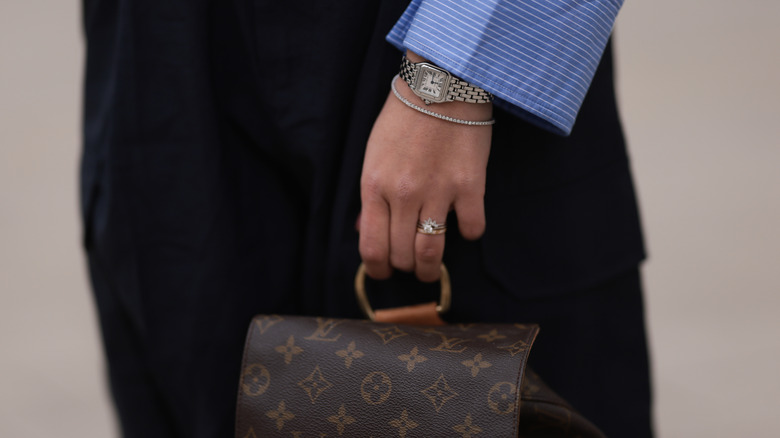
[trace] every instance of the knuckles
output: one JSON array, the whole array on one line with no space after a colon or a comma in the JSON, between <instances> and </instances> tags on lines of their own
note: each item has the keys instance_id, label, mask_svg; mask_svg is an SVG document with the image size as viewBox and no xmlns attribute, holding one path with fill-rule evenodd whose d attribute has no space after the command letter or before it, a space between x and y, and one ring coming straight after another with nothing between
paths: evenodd
<instances>
[{"instance_id":1,"label":"knuckles","mask_svg":"<svg viewBox=\"0 0 780 438\"><path fill-rule=\"evenodd\" d=\"M388 255L386 251L381 248L373 246L360 245L360 251L361 257L366 267L366 272L370 278L378 280L383 280L388 278L393 273L388 264Z\"/></svg>"},{"instance_id":2,"label":"knuckles","mask_svg":"<svg viewBox=\"0 0 780 438\"><path fill-rule=\"evenodd\" d=\"M452 185L456 190L458 192L470 192L474 190L475 183L476 177L466 172L459 172L455 174L452 180Z\"/></svg>"},{"instance_id":3,"label":"knuckles","mask_svg":"<svg viewBox=\"0 0 780 438\"><path fill-rule=\"evenodd\" d=\"M485 185L484 182L484 176L463 171L465 172L459 172L454 175L451 181L451 185L459 196L484 196Z\"/></svg>"},{"instance_id":4,"label":"knuckles","mask_svg":"<svg viewBox=\"0 0 780 438\"><path fill-rule=\"evenodd\" d=\"M377 173L368 175L364 174L361 180L361 193L364 200L380 197L386 199L389 203L400 205L410 204L420 201L424 202L427 196L435 195L438 200L443 196L478 198L484 197L485 190L484 175L465 171L452 173L448 176L442 175L428 175L425 179L407 172L390 175Z\"/></svg>"},{"instance_id":5,"label":"knuckles","mask_svg":"<svg viewBox=\"0 0 780 438\"><path fill-rule=\"evenodd\" d=\"M364 245L360 247L360 253L362 260L368 264L376 265L385 264L387 263L388 256L387 251L375 246L366 246Z\"/></svg>"},{"instance_id":6,"label":"knuckles","mask_svg":"<svg viewBox=\"0 0 780 438\"><path fill-rule=\"evenodd\" d=\"M381 194L382 182L381 178L374 174L368 175L364 173L361 179L361 194L365 197L370 197Z\"/></svg>"},{"instance_id":7,"label":"knuckles","mask_svg":"<svg viewBox=\"0 0 780 438\"><path fill-rule=\"evenodd\" d=\"M442 257L442 252L436 248L420 245L415 248L417 260L424 264L438 264Z\"/></svg>"},{"instance_id":8,"label":"knuckles","mask_svg":"<svg viewBox=\"0 0 780 438\"><path fill-rule=\"evenodd\" d=\"M391 201L401 204L406 204L411 202L418 197L421 186L415 178L409 175L399 175L393 183L389 184L392 190L389 194L389 197Z\"/></svg>"},{"instance_id":9,"label":"knuckles","mask_svg":"<svg viewBox=\"0 0 780 438\"><path fill-rule=\"evenodd\" d=\"M407 204L413 202L421 197L423 185L414 177L407 174L401 174L390 177L383 175L364 175L361 181L361 194L363 199L369 199L378 197L382 197L392 204Z\"/></svg>"}]
</instances>

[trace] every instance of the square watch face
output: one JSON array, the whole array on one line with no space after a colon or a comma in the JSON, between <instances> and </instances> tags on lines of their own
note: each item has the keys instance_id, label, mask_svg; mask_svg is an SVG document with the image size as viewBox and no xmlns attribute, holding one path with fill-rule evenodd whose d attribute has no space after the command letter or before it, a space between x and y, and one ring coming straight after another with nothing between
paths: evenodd
<instances>
[{"instance_id":1,"label":"square watch face","mask_svg":"<svg viewBox=\"0 0 780 438\"><path fill-rule=\"evenodd\" d=\"M418 93L426 95L432 100L437 101L443 99L448 83L449 76L448 74L437 69L431 68L427 66L421 66L418 78L418 83L416 90Z\"/></svg>"}]
</instances>

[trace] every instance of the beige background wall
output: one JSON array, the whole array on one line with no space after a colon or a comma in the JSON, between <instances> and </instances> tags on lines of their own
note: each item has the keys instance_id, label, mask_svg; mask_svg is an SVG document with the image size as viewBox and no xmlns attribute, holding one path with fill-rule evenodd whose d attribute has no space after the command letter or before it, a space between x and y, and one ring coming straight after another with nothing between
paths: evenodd
<instances>
[{"instance_id":1,"label":"beige background wall","mask_svg":"<svg viewBox=\"0 0 780 438\"><path fill-rule=\"evenodd\" d=\"M780 30L780 1L628 0L619 20L617 38L620 101L637 178L651 256L645 269L650 332L654 362L659 437L780 437L780 424L774 419L780 406L780 282L778 278L780 258L780 120ZM79 147L79 100L83 55L78 15L80 2L57 0L0 0L0 437L112 437L113 419L103 382L102 360L79 241L76 182Z\"/></svg>"}]
</instances>

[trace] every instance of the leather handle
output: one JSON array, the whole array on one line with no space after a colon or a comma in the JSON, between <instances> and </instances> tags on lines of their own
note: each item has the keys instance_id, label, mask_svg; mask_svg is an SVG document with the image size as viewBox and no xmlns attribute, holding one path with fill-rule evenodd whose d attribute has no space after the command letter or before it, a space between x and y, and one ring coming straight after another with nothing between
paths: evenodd
<instances>
[{"instance_id":1,"label":"leather handle","mask_svg":"<svg viewBox=\"0 0 780 438\"><path fill-rule=\"evenodd\" d=\"M442 325L446 323L440 317L449 310L451 303L451 284L449 274L444 264L441 265L441 289L439 303L434 302L402 307L397 308L374 310L369 301L365 288L365 266L362 262L355 277L355 290L359 306L365 315L372 321L420 325Z\"/></svg>"},{"instance_id":2,"label":"leather handle","mask_svg":"<svg viewBox=\"0 0 780 438\"><path fill-rule=\"evenodd\" d=\"M441 317L438 311L436 302L430 302L416 305L395 308L379 309L375 311L375 321L380 322L424 326L439 326L447 324Z\"/></svg>"}]
</instances>

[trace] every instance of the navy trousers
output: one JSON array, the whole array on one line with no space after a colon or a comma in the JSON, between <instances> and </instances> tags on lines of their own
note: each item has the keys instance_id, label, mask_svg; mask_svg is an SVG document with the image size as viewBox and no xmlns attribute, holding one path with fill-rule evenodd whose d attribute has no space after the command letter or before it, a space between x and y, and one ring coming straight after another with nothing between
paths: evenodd
<instances>
[{"instance_id":1,"label":"navy trousers","mask_svg":"<svg viewBox=\"0 0 780 438\"><path fill-rule=\"evenodd\" d=\"M245 330L254 313L277 313L360 317L350 283L360 260L354 224L360 209L359 180L365 143L400 63L400 54L383 39L406 5L397 1L281 2L257 0L162 2L155 0L84 0L84 21L87 44L83 156L81 174L84 239L108 363L109 380L125 437L231 437L235 397ZM478 242L463 241L454 230L447 234L445 260L452 274L454 297L451 321L539 322L543 330L531 358L537 373L612 436L650 436L650 395L639 269L644 250L628 159L615 104L611 55L608 47L571 136L557 137L497 110L487 182L487 232ZM373 286L381 305L402 304L428 293L428 288L399 275Z\"/></svg>"}]
</instances>

